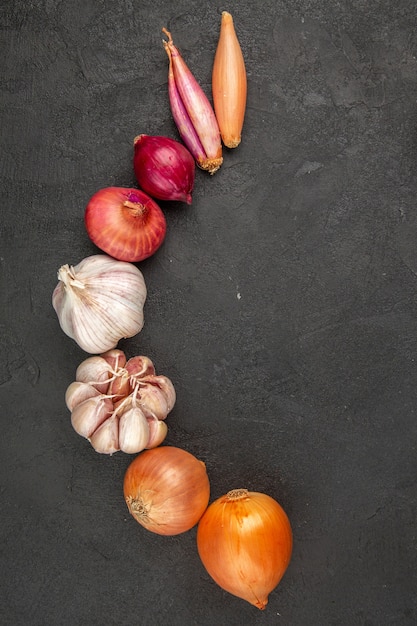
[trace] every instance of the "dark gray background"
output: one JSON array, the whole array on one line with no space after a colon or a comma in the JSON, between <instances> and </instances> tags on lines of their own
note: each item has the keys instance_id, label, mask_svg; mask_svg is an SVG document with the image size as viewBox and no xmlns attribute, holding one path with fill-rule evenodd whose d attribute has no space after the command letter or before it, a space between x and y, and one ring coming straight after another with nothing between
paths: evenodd
<instances>
[{"instance_id":1,"label":"dark gray background","mask_svg":"<svg viewBox=\"0 0 417 626\"><path fill-rule=\"evenodd\" d=\"M416 589L417 224L416 209L417 38L415 4L412 0L243 0L236 2L101 0L3 0L1 7L1 340L0 361L1 425L1 623L14 626L163 625L408 626L417 622ZM140 266L148 287L144 329L137 337L119 344L131 356L142 353L153 358L158 372L173 379L178 401L168 420L168 444L181 446L207 463L213 499L238 486L269 493L285 507L294 528L294 549L291 565L263 613L215 586L196 555L195 528L182 536L163 538L143 530L128 514L122 495L122 478L132 456L101 457L72 430L63 395L85 353L61 331L50 302L58 268L97 252L84 230L83 215L87 200L102 186L134 186L132 139L139 133L177 136L167 97L167 58L162 45L161 27L168 27L193 72L209 95L212 63L223 8L233 13L247 67L248 99L242 145L224 154L224 166L212 177L198 170L192 206L161 202L169 227L163 247Z\"/></svg>"}]
</instances>

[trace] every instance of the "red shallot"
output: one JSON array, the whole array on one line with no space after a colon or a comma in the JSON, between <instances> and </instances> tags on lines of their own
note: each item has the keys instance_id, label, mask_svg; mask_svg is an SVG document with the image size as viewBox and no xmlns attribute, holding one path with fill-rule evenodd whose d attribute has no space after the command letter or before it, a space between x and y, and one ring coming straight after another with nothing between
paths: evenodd
<instances>
[{"instance_id":1,"label":"red shallot","mask_svg":"<svg viewBox=\"0 0 417 626\"><path fill-rule=\"evenodd\" d=\"M180 135L185 144L195 159L200 168L214 174L219 168L223 162L221 141L219 127L212 107L206 95L186 64L179 51L173 42L171 34L167 29L163 27L162 32L168 37L168 41L162 41L169 59L168 90L172 114Z\"/></svg>"}]
</instances>

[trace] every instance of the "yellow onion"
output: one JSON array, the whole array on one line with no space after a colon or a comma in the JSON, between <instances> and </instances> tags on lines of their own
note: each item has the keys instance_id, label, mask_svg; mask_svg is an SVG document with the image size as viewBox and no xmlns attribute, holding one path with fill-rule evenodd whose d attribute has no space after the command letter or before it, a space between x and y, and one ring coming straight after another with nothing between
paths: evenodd
<instances>
[{"instance_id":1,"label":"yellow onion","mask_svg":"<svg viewBox=\"0 0 417 626\"><path fill-rule=\"evenodd\" d=\"M186 451L172 446L163 446L144 451L130 464L125 474L123 487L125 500L129 511L136 520L140 524L148 530L161 535L175 535L187 531L197 524L208 505L210 490L209 482L204 463Z\"/></svg>"},{"instance_id":2,"label":"yellow onion","mask_svg":"<svg viewBox=\"0 0 417 626\"><path fill-rule=\"evenodd\" d=\"M268 495L243 489L236 489L219 498L210 505L200 520L197 533L197 545L200 558L208 573L220 587L232 594L247 601L260 609L264 609L268 601L268 595L278 585L288 566L292 551L292 531L288 517L280 505Z\"/></svg>"}]
</instances>

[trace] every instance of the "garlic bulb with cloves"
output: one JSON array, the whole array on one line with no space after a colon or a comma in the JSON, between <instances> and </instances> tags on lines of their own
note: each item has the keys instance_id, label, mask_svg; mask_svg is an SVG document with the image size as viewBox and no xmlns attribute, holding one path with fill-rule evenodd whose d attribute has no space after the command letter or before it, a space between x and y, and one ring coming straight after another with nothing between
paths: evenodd
<instances>
[{"instance_id":1,"label":"garlic bulb with cloves","mask_svg":"<svg viewBox=\"0 0 417 626\"><path fill-rule=\"evenodd\" d=\"M88 353L95 354L105 352L115 347L120 339L134 336L141 331L144 323L143 309L147 293L145 282L141 271L133 264L116 260L109 256L100 254L85 258L77 266L63 265L58 272L59 282L52 295L52 303L63 331Z\"/></svg>"},{"instance_id":2,"label":"garlic bulb with cloves","mask_svg":"<svg viewBox=\"0 0 417 626\"><path fill-rule=\"evenodd\" d=\"M120 450L129 454L137 453L147 448L157 447L165 439L168 430L164 420L175 404L176 396L174 387L170 379L162 375L156 375L155 368L151 360L144 356L135 356L127 360L125 354L120 350L112 349L100 355L88 357L77 367L75 379L68 387L65 396L66 404L71 413L71 423L75 431L88 440L97 452L110 455Z\"/></svg>"}]
</instances>

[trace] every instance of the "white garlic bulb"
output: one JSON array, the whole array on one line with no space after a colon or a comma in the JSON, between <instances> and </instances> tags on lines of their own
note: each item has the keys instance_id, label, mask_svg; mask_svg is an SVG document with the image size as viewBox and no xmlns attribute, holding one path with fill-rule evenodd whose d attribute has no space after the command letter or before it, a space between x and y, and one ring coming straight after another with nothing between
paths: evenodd
<instances>
[{"instance_id":1,"label":"white garlic bulb","mask_svg":"<svg viewBox=\"0 0 417 626\"><path fill-rule=\"evenodd\" d=\"M75 266L63 265L58 272L59 282L53 293L52 303L58 317L61 328L70 337L85 351L92 354L102 353L115 347L120 339L134 336L141 331L144 323L143 308L147 293L145 282L141 271L133 264L116 260L109 256L100 254L87 257Z\"/></svg>"}]
</instances>

